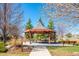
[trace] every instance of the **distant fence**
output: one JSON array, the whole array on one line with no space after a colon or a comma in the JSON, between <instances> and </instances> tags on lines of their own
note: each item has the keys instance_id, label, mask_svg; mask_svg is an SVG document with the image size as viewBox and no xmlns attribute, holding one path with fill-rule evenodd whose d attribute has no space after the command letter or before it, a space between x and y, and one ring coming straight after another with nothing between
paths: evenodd
<instances>
[{"instance_id":1,"label":"distant fence","mask_svg":"<svg viewBox=\"0 0 79 59\"><path fill-rule=\"evenodd\" d=\"M77 41L68 41L70 40L66 41L68 40L64 40L59 43L62 43L63 45L66 44L74 44L72 45L78 44Z\"/></svg>"}]
</instances>

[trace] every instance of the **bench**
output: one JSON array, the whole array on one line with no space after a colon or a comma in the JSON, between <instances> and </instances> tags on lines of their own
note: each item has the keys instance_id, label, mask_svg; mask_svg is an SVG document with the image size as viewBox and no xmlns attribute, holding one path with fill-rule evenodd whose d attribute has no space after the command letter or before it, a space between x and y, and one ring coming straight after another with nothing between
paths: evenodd
<instances>
[{"instance_id":1,"label":"bench","mask_svg":"<svg viewBox=\"0 0 79 59\"><path fill-rule=\"evenodd\" d=\"M75 45L76 43L76 41L64 41L60 42L64 44L62 45L67 44L71 44Z\"/></svg>"}]
</instances>

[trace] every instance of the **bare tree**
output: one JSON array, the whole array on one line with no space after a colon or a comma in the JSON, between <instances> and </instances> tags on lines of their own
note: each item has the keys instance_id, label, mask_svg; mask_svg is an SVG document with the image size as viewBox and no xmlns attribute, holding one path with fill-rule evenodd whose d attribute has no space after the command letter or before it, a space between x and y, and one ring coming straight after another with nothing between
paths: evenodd
<instances>
[{"instance_id":1,"label":"bare tree","mask_svg":"<svg viewBox=\"0 0 79 59\"><path fill-rule=\"evenodd\" d=\"M45 5L44 4L42 9L44 10L43 12L44 12L45 16L47 15L49 17L58 19L57 18L64 18L65 21L69 21L75 23L75 22L79 22L78 18L79 18L79 4L78 3L65 3L64 5L63 3L50 4L50 3L49 4L45 4ZM75 14L75 15L74 15ZM76 20L76 21L75 20ZM75 21L75 22L74 22Z\"/></svg>"},{"instance_id":2,"label":"bare tree","mask_svg":"<svg viewBox=\"0 0 79 59\"><path fill-rule=\"evenodd\" d=\"M57 27L58 31L57 29L57 34L59 37L58 38L62 40L63 40L65 32L65 28L62 24L58 24L58 29Z\"/></svg>"},{"instance_id":3,"label":"bare tree","mask_svg":"<svg viewBox=\"0 0 79 59\"><path fill-rule=\"evenodd\" d=\"M42 8L44 13L43 14L45 14L45 16L47 16L49 18L55 19L55 20L60 22L60 24L62 24L62 25L57 25L60 33L61 32L62 33L61 36L63 36L63 34L65 30L67 32L65 29L67 28L73 28L73 26L79 23L79 19L78 18L79 18L79 4L75 4L75 3L71 4L70 3L65 3L64 5L63 3L58 3L58 4L56 3L56 4L51 4L49 3L49 4L45 4L43 5L43 8ZM65 24L62 22L61 21L63 21L67 24ZM55 24L59 22L55 22ZM63 26L62 26L63 25Z\"/></svg>"},{"instance_id":4,"label":"bare tree","mask_svg":"<svg viewBox=\"0 0 79 59\"><path fill-rule=\"evenodd\" d=\"M3 3L5 4L0 4L0 28L3 38L4 43L7 39L8 38L6 38L8 34L12 34L10 35L16 34L14 35L18 34L19 34L20 30L19 28L21 27L22 15L23 12L22 11L20 8L20 5L18 4L13 4ZM17 31L18 31L18 32L17 33ZM15 34L15 32L16 32L16 33ZM17 35L17 36L18 36L19 35Z\"/></svg>"}]
</instances>

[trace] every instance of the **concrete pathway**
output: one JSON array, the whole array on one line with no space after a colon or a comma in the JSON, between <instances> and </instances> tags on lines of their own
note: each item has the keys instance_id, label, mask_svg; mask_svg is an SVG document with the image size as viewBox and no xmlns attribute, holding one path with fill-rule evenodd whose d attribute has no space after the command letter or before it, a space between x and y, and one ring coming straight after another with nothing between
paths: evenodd
<instances>
[{"instance_id":1,"label":"concrete pathway","mask_svg":"<svg viewBox=\"0 0 79 59\"><path fill-rule=\"evenodd\" d=\"M45 46L36 46L32 49L32 53L31 51L30 56L51 56L48 50Z\"/></svg>"},{"instance_id":2,"label":"concrete pathway","mask_svg":"<svg viewBox=\"0 0 79 59\"><path fill-rule=\"evenodd\" d=\"M29 42L25 42L24 44L23 42L23 45L34 46L63 46L63 44L58 43L60 44L54 44L42 43L36 43L32 42L31 45ZM73 46L73 44L64 44L64 46Z\"/></svg>"}]
</instances>

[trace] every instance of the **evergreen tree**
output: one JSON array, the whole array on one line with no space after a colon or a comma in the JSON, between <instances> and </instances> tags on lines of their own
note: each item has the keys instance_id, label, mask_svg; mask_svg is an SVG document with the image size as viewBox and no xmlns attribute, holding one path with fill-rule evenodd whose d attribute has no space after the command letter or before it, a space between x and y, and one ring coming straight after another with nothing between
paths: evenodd
<instances>
[{"instance_id":1,"label":"evergreen tree","mask_svg":"<svg viewBox=\"0 0 79 59\"><path fill-rule=\"evenodd\" d=\"M30 17L26 24L26 29L32 29L33 27L31 23L31 20ZM25 33L25 36L28 40L29 38L29 33Z\"/></svg>"},{"instance_id":2,"label":"evergreen tree","mask_svg":"<svg viewBox=\"0 0 79 59\"><path fill-rule=\"evenodd\" d=\"M50 19L48 23L48 27L49 29L54 30L54 24L52 19ZM56 40L52 32L51 35L51 41L53 37L54 42L56 42Z\"/></svg>"},{"instance_id":3,"label":"evergreen tree","mask_svg":"<svg viewBox=\"0 0 79 59\"><path fill-rule=\"evenodd\" d=\"M31 23L30 17L28 21L26 24L26 29L32 29L33 27Z\"/></svg>"},{"instance_id":4,"label":"evergreen tree","mask_svg":"<svg viewBox=\"0 0 79 59\"><path fill-rule=\"evenodd\" d=\"M48 23L48 28L50 29L54 29L54 25L53 20L50 19Z\"/></svg>"}]
</instances>

